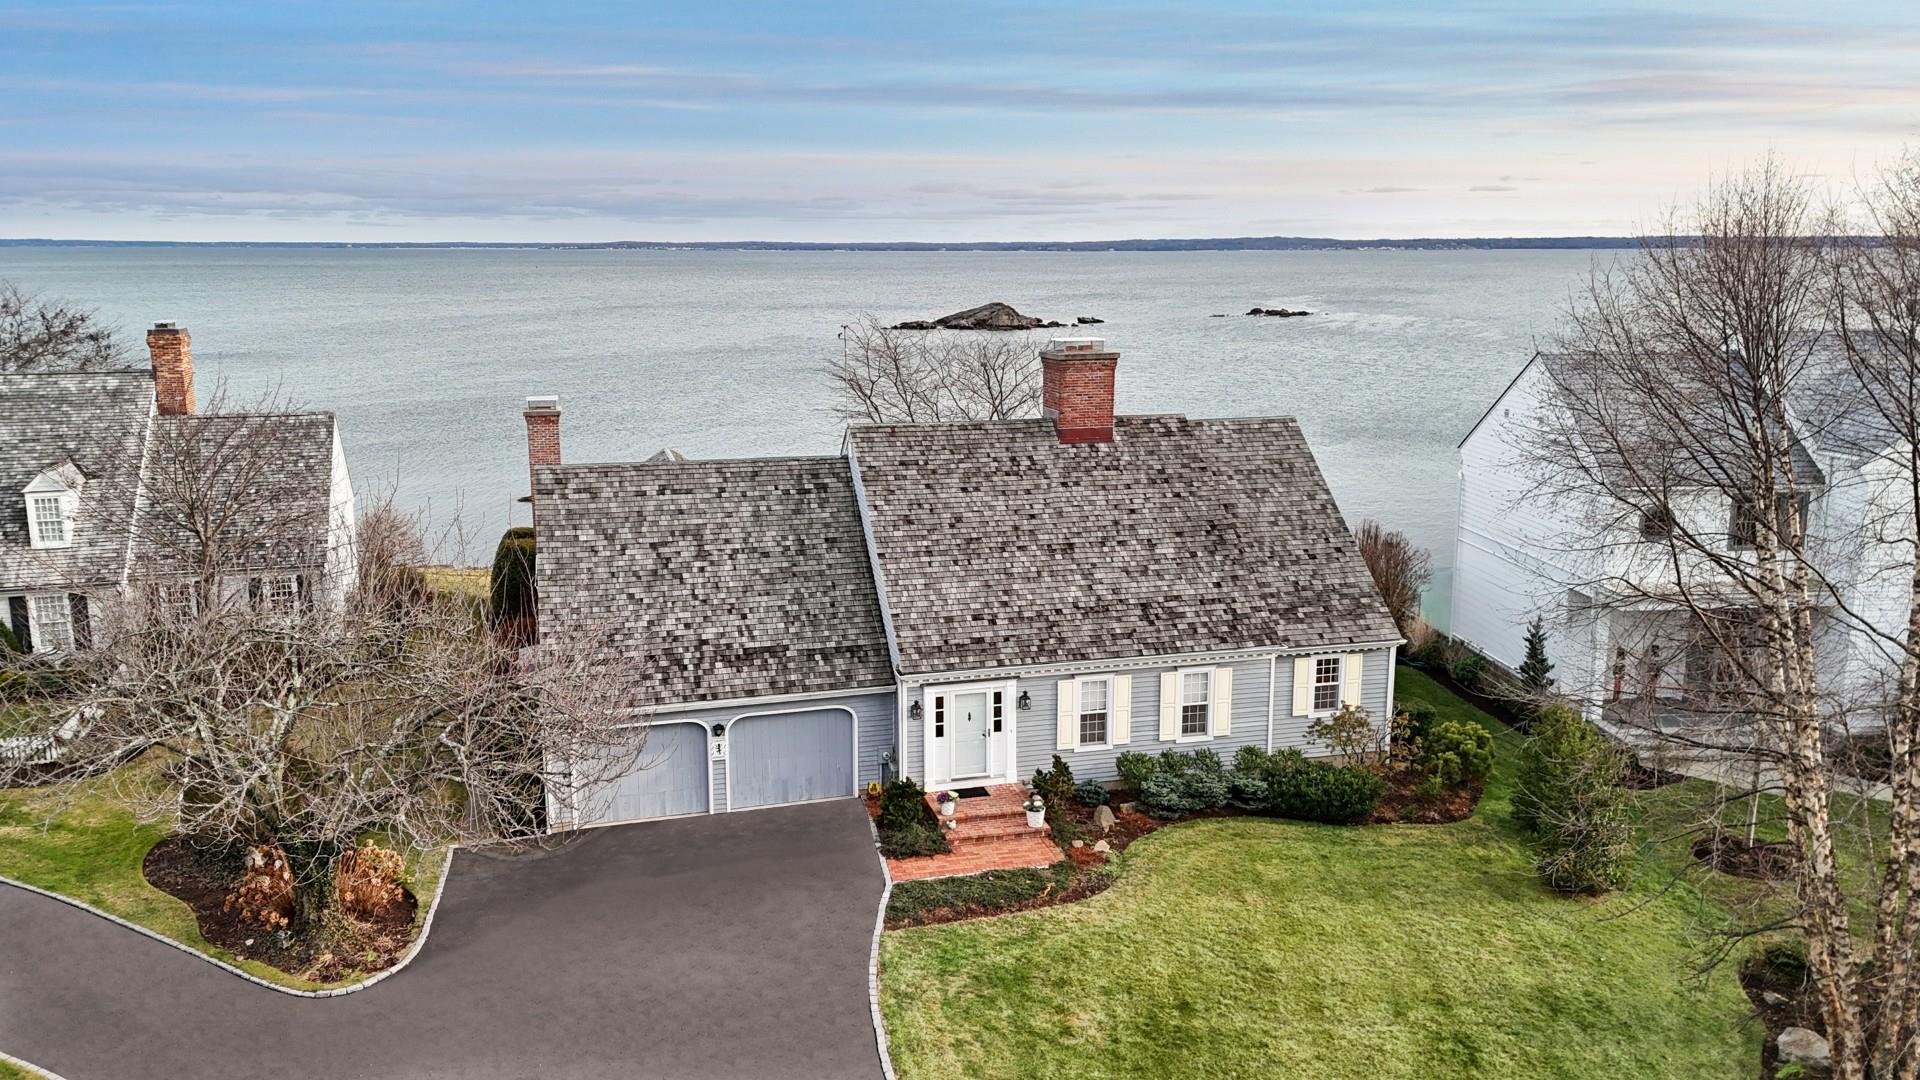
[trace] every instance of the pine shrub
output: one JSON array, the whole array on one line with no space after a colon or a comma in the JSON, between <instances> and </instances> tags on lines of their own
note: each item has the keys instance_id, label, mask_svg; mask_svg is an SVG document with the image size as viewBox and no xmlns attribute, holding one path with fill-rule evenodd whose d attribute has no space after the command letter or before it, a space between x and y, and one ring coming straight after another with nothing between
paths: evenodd
<instances>
[{"instance_id":1,"label":"pine shrub","mask_svg":"<svg viewBox=\"0 0 1920 1080\"><path fill-rule=\"evenodd\" d=\"M497 546L490 577L490 625L497 628L507 624L527 624L536 618L537 608L535 585L536 556L534 532L531 527L519 526L508 529Z\"/></svg>"}]
</instances>

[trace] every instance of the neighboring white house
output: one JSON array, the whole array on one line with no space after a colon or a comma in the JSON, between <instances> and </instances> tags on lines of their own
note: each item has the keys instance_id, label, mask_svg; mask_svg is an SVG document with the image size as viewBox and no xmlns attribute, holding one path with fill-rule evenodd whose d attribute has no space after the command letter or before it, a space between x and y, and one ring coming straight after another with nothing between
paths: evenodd
<instances>
[{"instance_id":1,"label":"neighboring white house","mask_svg":"<svg viewBox=\"0 0 1920 1080\"><path fill-rule=\"evenodd\" d=\"M183 575L178 550L170 549L165 530L156 527L155 447L257 439L271 442L230 479L250 490L233 504L257 508L229 522L232 552L224 588L260 604L342 604L356 574L353 492L334 416L324 412L201 415L196 412L189 337L182 328L160 323L149 333L150 369L67 372L0 372L0 620L29 651L56 653L89 645L106 609L136 586L162 589ZM132 512L149 514L137 531L128 521Z\"/></svg>"},{"instance_id":2,"label":"neighboring white house","mask_svg":"<svg viewBox=\"0 0 1920 1080\"><path fill-rule=\"evenodd\" d=\"M1711 692L1719 677L1712 652L1696 643L1691 616L1622 588L1608 595L1595 582L1666 581L1674 572L1660 557L1669 546L1658 542L1671 523L1653 516L1596 527L1596 514L1535 489L1527 463L1530 442L1540 428L1553 355L1534 356L1461 440L1450 631L1455 637L1511 669L1521 662L1528 623L1541 616L1558 689L1601 710L1613 702L1639 702L1682 707ZM1884 642L1857 626L1859 621L1896 633L1904 626L1913 553L1896 538L1912 526L1896 490L1904 475L1905 452L1861 402L1858 387L1837 372L1798 385L1791 397L1797 486L1806 493L1807 547L1853 617L1841 619L1834 600L1817 601L1816 654L1824 686L1856 700L1873 698L1896 662ZM1703 490L1675 501L1668 512L1694 535L1710 535L1737 552L1743 544L1743 514L1724 493Z\"/></svg>"}]
</instances>

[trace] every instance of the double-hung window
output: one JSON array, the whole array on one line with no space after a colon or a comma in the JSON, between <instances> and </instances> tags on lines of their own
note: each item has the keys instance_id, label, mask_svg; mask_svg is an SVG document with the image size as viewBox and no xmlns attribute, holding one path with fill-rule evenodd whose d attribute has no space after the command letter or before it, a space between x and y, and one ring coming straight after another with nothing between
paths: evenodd
<instances>
[{"instance_id":1,"label":"double-hung window","mask_svg":"<svg viewBox=\"0 0 1920 1080\"><path fill-rule=\"evenodd\" d=\"M1341 661L1339 657L1320 657L1315 660L1313 673L1312 706L1314 712L1336 712L1340 706L1341 676Z\"/></svg>"},{"instance_id":2,"label":"double-hung window","mask_svg":"<svg viewBox=\"0 0 1920 1080\"><path fill-rule=\"evenodd\" d=\"M1208 671L1182 673L1180 679L1180 724L1179 733L1181 737L1203 737L1211 734L1211 676Z\"/></svg>"},{"instance_id":3,"label":"double-hung window","mask_svg":"<svg viewBox=\"0 0 1920 1080\"><path fill-rule=\"evenodd\" d=\"M296 610L299 600L299 583L297 578L292 576L265 578L262 584L262 601L265 609L272 612L287 613Z\"/></svg>"},{"instance_id":4,"label":"double-hung window","mask_svg":"<svg viewBox=\"0 0 1920 1080\"><path fill-rule=\"evenodd\" d=\"M42 547L65 546L69 543L69 532L65 509L65 500L60 495L36 495L29 498L33 545Z\"/></svg>"},{"instance_id":5,"label":"double-hung window","mask_svg":"<svg viewBox=\"0 0 1920 1080\"><path fill-rule=\"evenodd\" d=\"M1109 741L1112 680L1103 677L1079 680L1078 745L1082 747L1105 746Z\"/></svg>"},{"instance_id":6,"label":"double-hung window","mask_svg":"<svg viewBox=\"0 0 1920 1080\"><path fill-rule=\"evenodd\" d=\"M65 593L30 594L28 598L34 651L63 652L71 651L74 645L73 628L69 598Z\"/></svg>"}]
</instances>

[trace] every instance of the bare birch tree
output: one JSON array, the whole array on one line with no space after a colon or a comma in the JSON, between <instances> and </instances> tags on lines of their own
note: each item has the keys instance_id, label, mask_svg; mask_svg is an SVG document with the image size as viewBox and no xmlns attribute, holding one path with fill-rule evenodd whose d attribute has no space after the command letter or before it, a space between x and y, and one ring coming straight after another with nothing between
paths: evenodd
<instances>
[{"instance_id":1,"label":"bare birch tree","mask_svg":"<svg viewBox=\"0 0 1920 1080\"><path fill-rule=\"evenodd\" d=\"M1828 483L1810 449L1822 441L1816 402L1836 362L1830 220L1809 184L1770 161L1717 183L1624 267L1596 272L1575 303L1569 332L1544 364L1546 389L1538 427L1525 450L1536 486L1529 496L1558 510L1574 618L1611 647L1613 691L1592 704L1646 744L1702 754L1782 795L1792 870L1787 923L1804 934L1817 1003L1828 1031L1836 1078L1912 1077L1915 1067L1909 900L1913 857L1905 840L1886 850L1873 966L1863 969L1835 839L1854 803L1836 800L1828 731L1870 714L1875 702L1815 663L1818 636L1864 623L1844 579L1829 578L1837 537L1823 535L1814 501ZM1707 809L1705 828L1718 830L1724 794ZM1744 933L1779 928L1764 920Z\"/></svg>"},{"instance_id":2,"label":"bare birch tree","mask_svg":"<svg viewBox=\"0 0 1920 1080\"><path fill-rule=\"evenodd\" d=\"M1402 532L1388 530L1377 521L1365 519L1356 530L1355 535L1360 554L1402 635L1410 638L1421 617L1420 604L1422 592L1432 579L1432 562L1430 553L1418 547Z\"/></svg>"},{"instance_id":3,"label":"bare birch tree","mask_svg":"<svg viewBox=\"0 0 1920 1080\"><path fill-rule=\"evenodd\" d=\"M840 356L828 362L824 370L835 392L830 411L844 421L870 423L924 423L963 420L999 420L1031 417L1038 414L1040 391L1038 351L1027 335L952 331L911 331L888 328L870 314L843 329Z\"/></svg>"},{"instance_id":4,"label":"bare birch tree","mask_svg":"<svg viewBox=\"0 0 1920 1080\"><path fill-rule=\"evenodd\" d=\"M540 832L547 803L575 806L598 784L632 769L642 745L629 704L629 664L591 644L568 650L518 650L499 645L485 627L484 613L463 596L430 594L410 564L428 550L417 521L383 505L370 511L367 541L350 559L326 559L328 502L300 496L301 484L325 484L297 428L312 416L271 409L169 418L143 443L142 485L92 493L100 512L84 526L125 532L135 553L132 583L114 595L94 598L91 643L62 657L68 689L57 704L84 722L60 764L148 821L170 822L183 834L226 847L265 846L283 852L293 873L295 932L317 933L331 902L337 860L370 832L402 850L530 839ZM260 586L263 570L322 565L357 567L356 581L278 589ZM141 755L157 756L170 783L158 785L121 767ZM26 764L0 762L0 787L15 781Z\"/></svg>"}]
</instances>

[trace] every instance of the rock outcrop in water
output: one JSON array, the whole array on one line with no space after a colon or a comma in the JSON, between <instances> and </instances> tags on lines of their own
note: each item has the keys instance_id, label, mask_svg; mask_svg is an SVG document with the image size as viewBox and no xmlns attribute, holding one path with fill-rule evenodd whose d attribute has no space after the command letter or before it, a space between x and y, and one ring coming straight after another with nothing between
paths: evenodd
<instances>
[{"instance_id":1,"label":"rock outcrop in water","mask_svg":"<svg viewBox=\"0 0 1920 1080\"><path fill-rule=\"evenodd\" d=\"M1304 310L1294 310L1282 308L1272 309L1256 307L1245 313L1250 316L1283 317L1295 317L1311 315L1311 312Z\"/></svg>"},{"instance_id":2,"label":"rock outcrop in water","mask_svg":"<svg viewBox=\"0 0 1920 1080\"><path fill-rule=\"evenodd\" d=\"M922 330L939 329L1005 331L1045 328L1061 328L1064 324L1023 315L1009 305L999 302L993 302L951 314L932 321L912 320L893 325L888 329L903 330Z\"/></svg>"}]
</instances>

